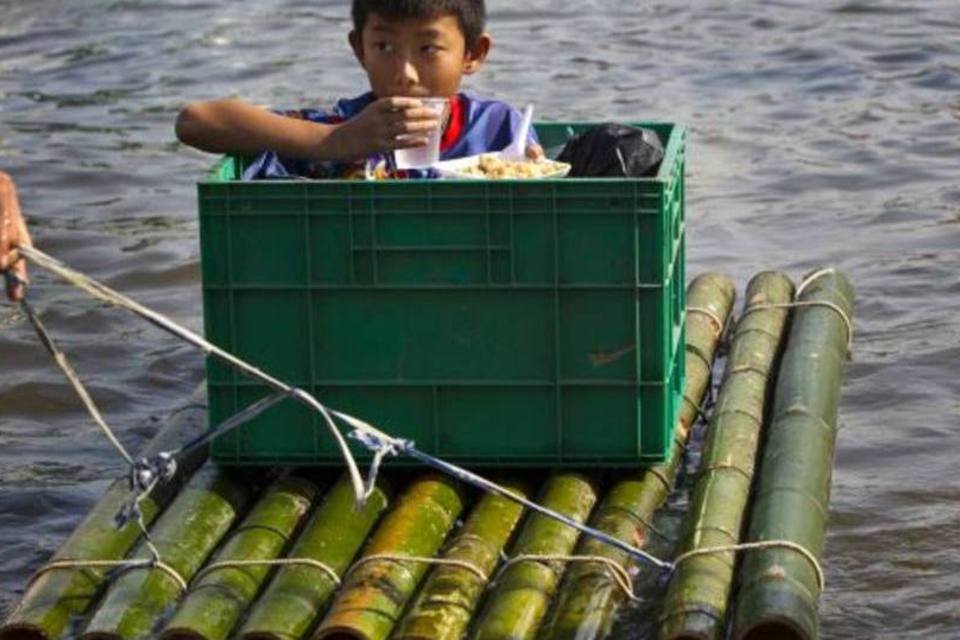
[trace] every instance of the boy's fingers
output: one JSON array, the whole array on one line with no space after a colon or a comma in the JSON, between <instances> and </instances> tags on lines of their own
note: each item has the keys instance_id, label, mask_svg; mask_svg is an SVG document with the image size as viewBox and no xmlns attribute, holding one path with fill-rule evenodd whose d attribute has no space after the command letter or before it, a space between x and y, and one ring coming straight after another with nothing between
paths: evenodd
<instances>
[{"instance_id":1,"label":"boy's fingers","mask_svg":"<svg viewBox=\"0 0 960 640\"><path fill-rule=\"evenodd\" d=\"M385 111L395 111L405 109L422 107L422 103L418 98L402 97L395 97L385 98L381 102Z\"/></svg>"},{"instance_id":2,"label":"boy's fingers","mask_svg":"<svg viewBox=\"0 0 960 640\"><path fill-rule=\"evenodd\" d=\"M439 126L439 120L436 115L428 110L408 110L390 113L386 121L387 127L396 133L402 133L408 131L407 127L412 123L419 123L420 130L431 129L435 128Z\"/></svg>"},{"instance_id":3,"label":"boy's fingers","mask_svg":"<svg viewBox=\"0 0 960 640\"><path fill-rule=\"evenodd\" d=\"M410 108L403 110L400 114L404 119L411 120L427 120L438 121L439 119L437 113L431 109L423 107L416 108Z\"/></svg>"},{"instance_id":4,"label":"boy's fingers","mask_svg":"<svg viewBox=\"0 0 960 640\"><path fill-rule=\"evenodd\" d=\"M411 133L431 131L437 128L438 124L438 120L401 120L393 124L393 130L397 135L401 135Z\"/></svg>"},{"instance_id":5,"label":"boy's fingers","mask_svg":"<svg viewBox=\"0 0 960 640\"><path fill-rule=\"evenodd\" d=\"M531 159L536 160L545 159L545 154L543 148L538 144L531 144L526 149L526 156Z\"/></svg>"}]
</instances>

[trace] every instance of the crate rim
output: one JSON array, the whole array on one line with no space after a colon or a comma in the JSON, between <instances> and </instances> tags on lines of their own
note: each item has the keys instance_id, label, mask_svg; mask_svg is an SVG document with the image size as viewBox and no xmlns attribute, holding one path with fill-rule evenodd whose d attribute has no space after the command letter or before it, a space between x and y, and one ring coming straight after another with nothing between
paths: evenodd
<instances>
[{"instance_id":1,"label":"crate rim","mask_svg":"<svg viewBox=\"0 0 960 640\"><path fill-rule=\"evenodd\" d=\"M687 127L683 124L664 121L646 121L629 123L634 126L671 126L671 134L664 149L664 157L655 176L636 178L548 178L534 180L538 184L550 184L568 182L574 182L578 184L608 184L612 182L667 183L674 177L673 171L678 155L685 150ZM247 185L263 184L271 185L297 183L308 184L327 184L362 183L375 182L386 186L393 181L377 181L334 179L279 179L246 181L238 180L225 180L221 178L224 167L236 160L235 155L224 155L198 182L198 186L208 186L241 183ZM473 184L495 182L499 184L531 184L531 179L487 180L461 179L445 179L441 182L452 184ZM598 121L583 122L569 121L540 121L534 125L563 126L571 127L588 125L595 126L607 123ZM435 184L440 181L436 179L405 179L404 184Z\"/></svg>"}]
</instances>

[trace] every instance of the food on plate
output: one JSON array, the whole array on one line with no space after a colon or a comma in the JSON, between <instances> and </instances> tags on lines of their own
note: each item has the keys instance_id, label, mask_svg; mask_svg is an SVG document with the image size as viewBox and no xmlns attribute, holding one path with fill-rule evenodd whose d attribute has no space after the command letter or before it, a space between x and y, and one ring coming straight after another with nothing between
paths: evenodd
<instances>
[{"instance_id":1,"label":"food on plate","mask_svg":"<svg viewBox=\"0 0 960 640\"><path fill-rule=\"evenodd\" d=\"M475 165L462 168L457 172L462 175L472 177L492 179L512 179L535 178L562 174L569 165L546 159L537 161L529 160L509 160L495 154L482 154Z\"/></svg>"}]
</instances>

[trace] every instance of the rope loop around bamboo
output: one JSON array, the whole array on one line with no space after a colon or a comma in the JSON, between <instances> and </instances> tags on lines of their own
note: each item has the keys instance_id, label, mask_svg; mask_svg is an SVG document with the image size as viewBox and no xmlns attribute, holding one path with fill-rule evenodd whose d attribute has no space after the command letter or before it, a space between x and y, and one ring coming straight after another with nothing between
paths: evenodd
<instances>
[{"instance_id":1,"label":"rope loop around bamboo","mask_svg":"<svg viewBox=\"0 0 960 640\"><path fill-rule=\"evenodd\" d=\"M147 560L63 560L53 561L39 568L30 578L27 588L44 574L51 571L60 570L85 569L94 568L119 569L124 572L140 569L158 569L165 573L174 580L183 592L187 590L188 584L178 571L171 566L158 559L149 559Z\"/></svg>"},{"instance_id":2,"label":"rope loop around bamboo","mask_svg":"<svg viewBox=\"0 0 960 640\"><path fill-rule=\"evenodd\" d=\"M808 561L816 573L819 588L822 593L826 587L825 573L817 557L807 548L793 541L787 540L768 540L728 545L692 549L677 556L673 563L674 571L685 561L698 556L766 549L773 548L785 548L798 552Z\"/></svg>"},{"instance_id":3,"label":"rope loop around bamboo","mask_svg":"<svg viewBox=\"0 0 960 640\"><path fill-rule=\"evenodd\" d=\"M820 278L826 275L836 274L836 268L832 267L826 267L810 273L799 285L796 290L795 298L799 298L806 289L807 287Z\"/></svg>"},{"instance_id":4,"label":"rope loop around bamboo","mask_svg":"<svg viewBox=\"0 0 960 640\"><path fill-rule=\"evenodd\" d=\"M797 300L787 303L764 303L752 305L743 311L739 320L741 321L749 314L757 311L773 309L786 309L812 307L822 307L830 309L836 312L840 317L844 323L847 333L847 350L848 354L852 350L854 331L852 321L847 313L838 305L832 302L823 300Z\"/></svg>"},{"instance_id":5,"label":"rope loop around bamboo","mask_svg":"<svg viewBox=\"0 0 960 640\"><path fill-rule=\"evenodd\" d=\"M194 585L198 584L203 578L217 570L231 568L239 569L249 567L267 566L271 567L276 566L284 567L291 566L306 566L321 570L338 588L341 584L341 578L333 568L322 562L309 558L279 558L277 559L255 560L241 560L223 561L212 563L200 571L193 580Z\"/></svg>"},{"instance_id":6,"label":"rope loop around bamboo","mask_svg":"<svg viewBox=\"0 0 960 640\"><path fill-rule=\"evenodd\" d=\"M497 572L490 586L495 585L508 568L518 563L527 562L547 563L547 562L600 564L604 566L611 578L624 593L628 600L635 602L640 600L633 589L631 577L625 568L614 560L603 556L593 555L528 554L522 554L507 559Z\"/></svg>"},{"instance_id":7,"label":"rope loop around bamboo","mask_svg":"<svg viewBox=\"0 0 960 640\"><path fill-rule=\"evenodd\" d=\"M450 558L437 558L421 556L410 556L398 554L381 553L367 556L355 562L346 572L344 580L363 565L383 561L403 564L408 562L431 565L450 566L466 570L474 574L484 583L489 582L489 577L477 564L462 560Z\"/></svg>"},{"instance_id":8,"label":"rope loop around bamboo","mask_svg":"<svg viewBox=\"0 0 960 640\"><path fill-rule=\"evenodd\" d=\"M706 307L689 306L685 308L687 314L698 314L706 316L711 322L714 328L716 337L722 336L725 324L718 314Z\"/></svg>"}]
</instances>

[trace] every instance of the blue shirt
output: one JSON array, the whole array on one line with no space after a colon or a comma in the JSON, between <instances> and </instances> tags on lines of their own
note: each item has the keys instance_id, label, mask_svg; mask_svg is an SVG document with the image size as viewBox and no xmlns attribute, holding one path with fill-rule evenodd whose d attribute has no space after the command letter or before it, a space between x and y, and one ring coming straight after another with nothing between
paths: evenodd
<instances>
[{"instance_id":1,"label":"blue shirt","mask_svg":"<svg viewBox=\"0 0 960 640\"><path fill-rule=\"evenodd\" d=\"M450 98L449 117L441 139L441 159L446 160L502 150L508 146L519 128L522 118L520 112L503 102L476 98L462 93ZM385 161L393 176L414 178L435 177L435 172L431 170L394 171L391 154L381 155L357 162L328 161L322 162L303 159L282 157L271 150L259 155L246 169L243 176L244 180L297 178L328 179L363 176L365 167ZM320 123L334 124L349 120L377 99L369 92L355 98L339 100L332 110L306 109L278 112L284 115ZM535 143L537 139L531 128L530 142Z\"/></svg>"}]
</instances>

